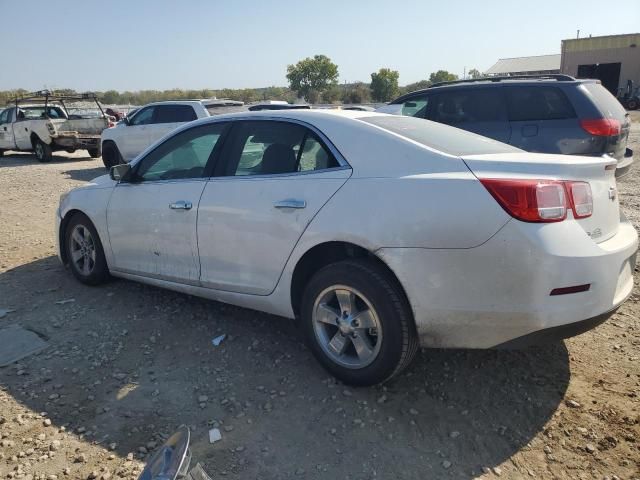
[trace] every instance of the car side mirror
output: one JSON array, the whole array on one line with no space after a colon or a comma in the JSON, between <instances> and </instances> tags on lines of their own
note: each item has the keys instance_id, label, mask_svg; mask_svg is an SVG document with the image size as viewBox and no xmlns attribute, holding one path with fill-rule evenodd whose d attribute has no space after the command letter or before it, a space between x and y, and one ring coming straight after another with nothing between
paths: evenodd
<instances>
[{"instance_id":1,"label":"car side mirror","mask_svg":"<svg viewBox=\"0 0 640 480\"><path fill-rule=\"evenodd\" d=\"M118 182L125 180L128 177L131 170L131 165L127 163L123 164L119 164L111 167L109 174L111 179Z\"/></svg>"}]
</instances>

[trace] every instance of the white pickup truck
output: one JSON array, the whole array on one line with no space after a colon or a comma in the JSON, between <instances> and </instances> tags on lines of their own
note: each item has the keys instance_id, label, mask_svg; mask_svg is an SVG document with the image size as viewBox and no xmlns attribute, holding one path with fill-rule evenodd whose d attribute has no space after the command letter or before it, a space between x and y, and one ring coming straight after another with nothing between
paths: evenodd
<instances>
[{"instance_id":1,"label":"white pickup truck","mask_svg":"<svg viewBox=\"0 0 640 480\"><path fill-rule=\"evenodd\" d=\"M94 94L57 95L47 91L42 91L12 100L12 106L0 112L0 157L6 150L21 151L33 151L40 162L51 161L53 152L61 150L72 152L78 149L86 149L92 158L100 157L100 136L103 130L113 124L103 110ZM79 114L70 114L67 107L74 102L95 102L96 107Z\"/></svg>"}]
</instances>

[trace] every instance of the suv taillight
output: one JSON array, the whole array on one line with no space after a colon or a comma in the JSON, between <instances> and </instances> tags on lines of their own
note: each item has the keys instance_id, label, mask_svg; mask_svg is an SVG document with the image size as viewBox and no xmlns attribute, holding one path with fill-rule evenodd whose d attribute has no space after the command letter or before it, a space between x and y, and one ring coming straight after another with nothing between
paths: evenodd
<instances>
[{"instance_id":1,"label":"suv taillight","mask_svg":"<svg viewBox=\"0 0 640 480\"><path fill-rule=\"evenodd\" d=\"M580 126L588 133L595 136L616 136L620 134L621 130L621 125L619 121L614 119L589 119L580 121Z\"/></svg>"},{"instance_id":2,"label":"suv taillight","mask_svg":"<svg viewBox=\"0 0 640 480\"><path fill-rule=\"evenodd\" d=\"M589 217L593 210L593 205L590 185L586 182L545 180L495 179L481 179L480 181L507 213L516 219L528 222L557 222L562 221L566 218L567 210L571 208L576 219Z\"/></svg>"}]
</instances>

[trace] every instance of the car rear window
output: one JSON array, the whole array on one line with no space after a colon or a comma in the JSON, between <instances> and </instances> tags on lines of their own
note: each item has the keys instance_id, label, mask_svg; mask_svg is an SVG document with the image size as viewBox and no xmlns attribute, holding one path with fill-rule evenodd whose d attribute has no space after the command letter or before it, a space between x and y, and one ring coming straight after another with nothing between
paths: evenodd
<instances>
[{"instance_id":1,"label":"car rear window","mask_svg":"<svg viewBox=\"0 0 640 480\"><path fill-rule=\"evenodd\" d=\"M413 117L385 115L361 117L360 120L379 127L436 150L450 155L461 156L475 154L510 153L521 152L521 150L506 144L450 126Z\"/></svg>"},{"instance_id":2,"label":"car rear window","mask_svg":"<svg viewBox=\"0 0 640 480\"><path fill-rule=\"evenodd\" d=\"M510 121L522 121L555 120L576 118L576 114L570 102L562 90L556 87L538 86L524 86L520 87L511 87L505 88Z\"/></svg>"},{"instance_id":3,"label":"car rear window","mask_svg":"<svg viewBox=\"0 0 640 480\"><path fill-rule=\"evenodd\" d=\"M594 102L603 115L607 118L613 118L620 119L625 117L626 111L620 103L608 90L598 83L584 83L583 86L591 96Z\"/></svg>"}]
</instances>

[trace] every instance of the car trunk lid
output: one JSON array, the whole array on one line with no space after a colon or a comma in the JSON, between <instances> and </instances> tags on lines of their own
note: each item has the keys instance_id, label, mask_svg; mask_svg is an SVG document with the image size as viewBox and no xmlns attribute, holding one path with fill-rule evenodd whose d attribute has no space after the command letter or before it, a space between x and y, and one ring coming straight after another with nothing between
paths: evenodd
<instances>
[{"instance_id":1,"label":"car trunk lid","mask_svg":"<svg viewBox=\"0 0 640 480\"><path fill-rule=\"evenodd\" d=\"M575 220L597 244L616 235L619 223L619 205L616 187L615 172L616 161L603 157L583 157L558 155L524 153L510 153L475 155L467 155L462 158L475 176L480 179L532 179L588 182L591 188L593 200L593 213L589 217ZM569 211L567 219L573 218L573 214Z\"/></svg>"}]
</instances>

